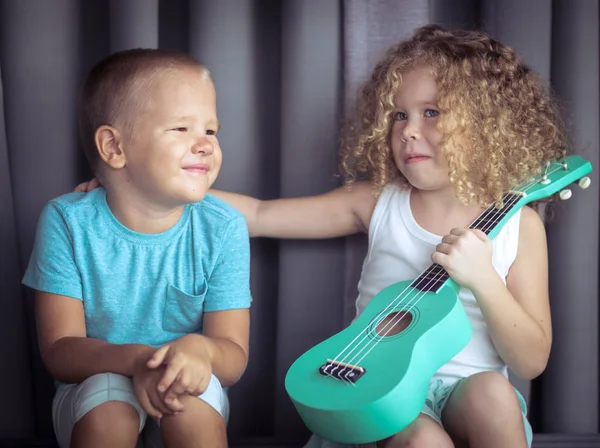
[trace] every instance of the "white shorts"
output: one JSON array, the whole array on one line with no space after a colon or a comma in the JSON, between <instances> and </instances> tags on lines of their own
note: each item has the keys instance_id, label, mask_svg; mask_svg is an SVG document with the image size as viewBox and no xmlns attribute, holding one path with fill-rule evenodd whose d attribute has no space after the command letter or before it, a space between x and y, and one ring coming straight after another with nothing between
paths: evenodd
<instances>
[{"instance_id":1,"label":"white shorts","mask_svg":"<svg viewBox=\"0 0 600 448\"><path fill-rule=\"evenodd\" d=\"M54 429L58 443L61 448L69 448L72 431L76 422L80 420L86 413L104 403L110 401L120 401L132 405L138 412L140 420L140 433L146 424L147 415L140 405L135 395L131 378L119 374L109 373L103 373L92 376L79 384L60 384L53 400L52 413ZM226 425L229 417L229 401L225 391L216 377L211 374L211 379L205 392L198 397L210 405L224 418ZM146 432L146 447L151 448L163 447L158 426L152 419L152 423Z\"/></svg>"}]
</instances>

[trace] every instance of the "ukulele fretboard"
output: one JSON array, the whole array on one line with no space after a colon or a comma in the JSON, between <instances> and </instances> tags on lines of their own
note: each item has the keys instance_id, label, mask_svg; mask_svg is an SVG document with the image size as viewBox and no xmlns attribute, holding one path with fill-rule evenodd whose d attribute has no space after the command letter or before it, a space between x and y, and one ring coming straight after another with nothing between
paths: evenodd
<instances>
[{"instance_id":1,"label":"ukulele fretboard","mask_svg":"<svg viewBox=\"0 0 600 448\"><path fill-rule=\"evenodd\" d=\"M492 205L485 210L469 227L471 229L478 229L488 235L517 203L522 196L518 193L508 193L503 196L503 207L499 209ZM412 287L424 292L437 292L449 278L449 274L438 264L434 263L416 279L411 284Z\"/></svg>"},{"instance_id":2,"label":"ukulele fretboard","mask_svg":"<svg viewBox=\"0 0 600 448\"><path fill-rule=\"evenodd\" d=\"M503 207L499 209L492 205L485 210L469 227L471 229L478 229L485 233L486 235L490 233L522 197L517 193L508 193L503 196Z\"/></svg>"}]
</instances>

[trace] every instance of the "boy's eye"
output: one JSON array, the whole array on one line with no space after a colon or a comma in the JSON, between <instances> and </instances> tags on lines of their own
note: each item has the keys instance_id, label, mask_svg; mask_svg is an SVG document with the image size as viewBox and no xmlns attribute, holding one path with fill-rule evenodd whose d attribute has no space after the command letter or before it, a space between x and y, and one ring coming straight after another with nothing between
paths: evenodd
<instances>
[{"instance_id":1,"label":"boy's eye","mask_svg":"<svg viewBox=\"0 0 600 448\"><path fill-rule=\"evenodd\" d=\"M403 112L395 112L393 115L393 119L396 121L402 121L407 119L407 114Z\"/></svg>"},{"instance_id":2,"label":"boy's eye","mask_svg":"<svg viewBox=\"0 0 600 448\"><path fill-rule=\"evenodd\" d=\"M187 132L188 130L188 128L186 127L179 127L172 129L179 132Z\"/></svg>"},{"instance_id":3,"label":"boy's eye","mask_svg":"<svg viewBox=\"0 0 600 448\"><path fill-rule=\"evenodd\" d=\"M433 109L426 109L425 112L425 116L428 117L435 117L439 115L439 112Z\"/></svg>"},{"instance_id":4,"label":"boy's eye","mask_svg":"<svg viewBox=\"0 0 600 448\"><path fill-rule=\"evenodd\" d=\"M217 134L217 131L213 130L207 130L206 133L208 135L213 135L213 136Z\"/></svg>"}]
</instances>

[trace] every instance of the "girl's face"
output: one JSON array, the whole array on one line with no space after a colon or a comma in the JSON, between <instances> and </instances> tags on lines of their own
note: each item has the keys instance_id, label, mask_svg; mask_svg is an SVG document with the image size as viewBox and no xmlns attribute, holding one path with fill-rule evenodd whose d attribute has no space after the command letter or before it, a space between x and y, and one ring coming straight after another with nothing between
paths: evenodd
<instances>
[{"instance_id":1,"label":"girl's face","mask_svg":"<svg viewBox=\"0 0 600 448\"><path fill-rule=\"evenodd\" d=\"M448 174L448 163L439 148L441 135L437 128L439 114L437 106L437 89L435 80L429 69L425 67L410 70L402 75L402 84L395 97L395 109L393 113L393 125L391 135L391 145L395 162L397 167L412 186L422 190L438 190L451 186Z\"/></svg>"}]
</instances>

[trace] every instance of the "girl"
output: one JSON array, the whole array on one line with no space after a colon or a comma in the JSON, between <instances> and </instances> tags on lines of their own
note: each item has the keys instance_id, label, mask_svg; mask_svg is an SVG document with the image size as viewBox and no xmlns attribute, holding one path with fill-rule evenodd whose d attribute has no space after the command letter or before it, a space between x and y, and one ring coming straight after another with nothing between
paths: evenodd
<instances>
[{"instance_id":1,"label":"girl","mask_svg":"<svg viewBox=\"0 0 600 448\"><path fill-rule=\"evenodd\" d=\"M461 288L458 294L474 330L469 344L435 374L431 382L426 404L418 418L404 431L370 446L381 448L410 446L431 448L461 446L495 448L530 446L532 437L524 400L508 381L507 368L525 380L541 375L548 361L552 337L549 305L546 238L542 221L534 209L526 206L514 215L491 242L484 233L466 228L491 203L501 204L503 193L522 184L550 160L565 155L566 142L556 105L540 81L509 47L478 31L451 31L435 25L417 29L412 37L392 47L374 70L359 97L354 124L350 127L342 154L342 166L347 185L325 194L311 197L263 201L238 194L211 191L236 207L245 215L251 235L281 238L329 238L364 232L369 236L369 247L358 288L357 313L361 313L374 295L392 283L415 278L434 261L444 267ZM337 446L313 436L306 448Z\"/></svg>"}]
</instances>

